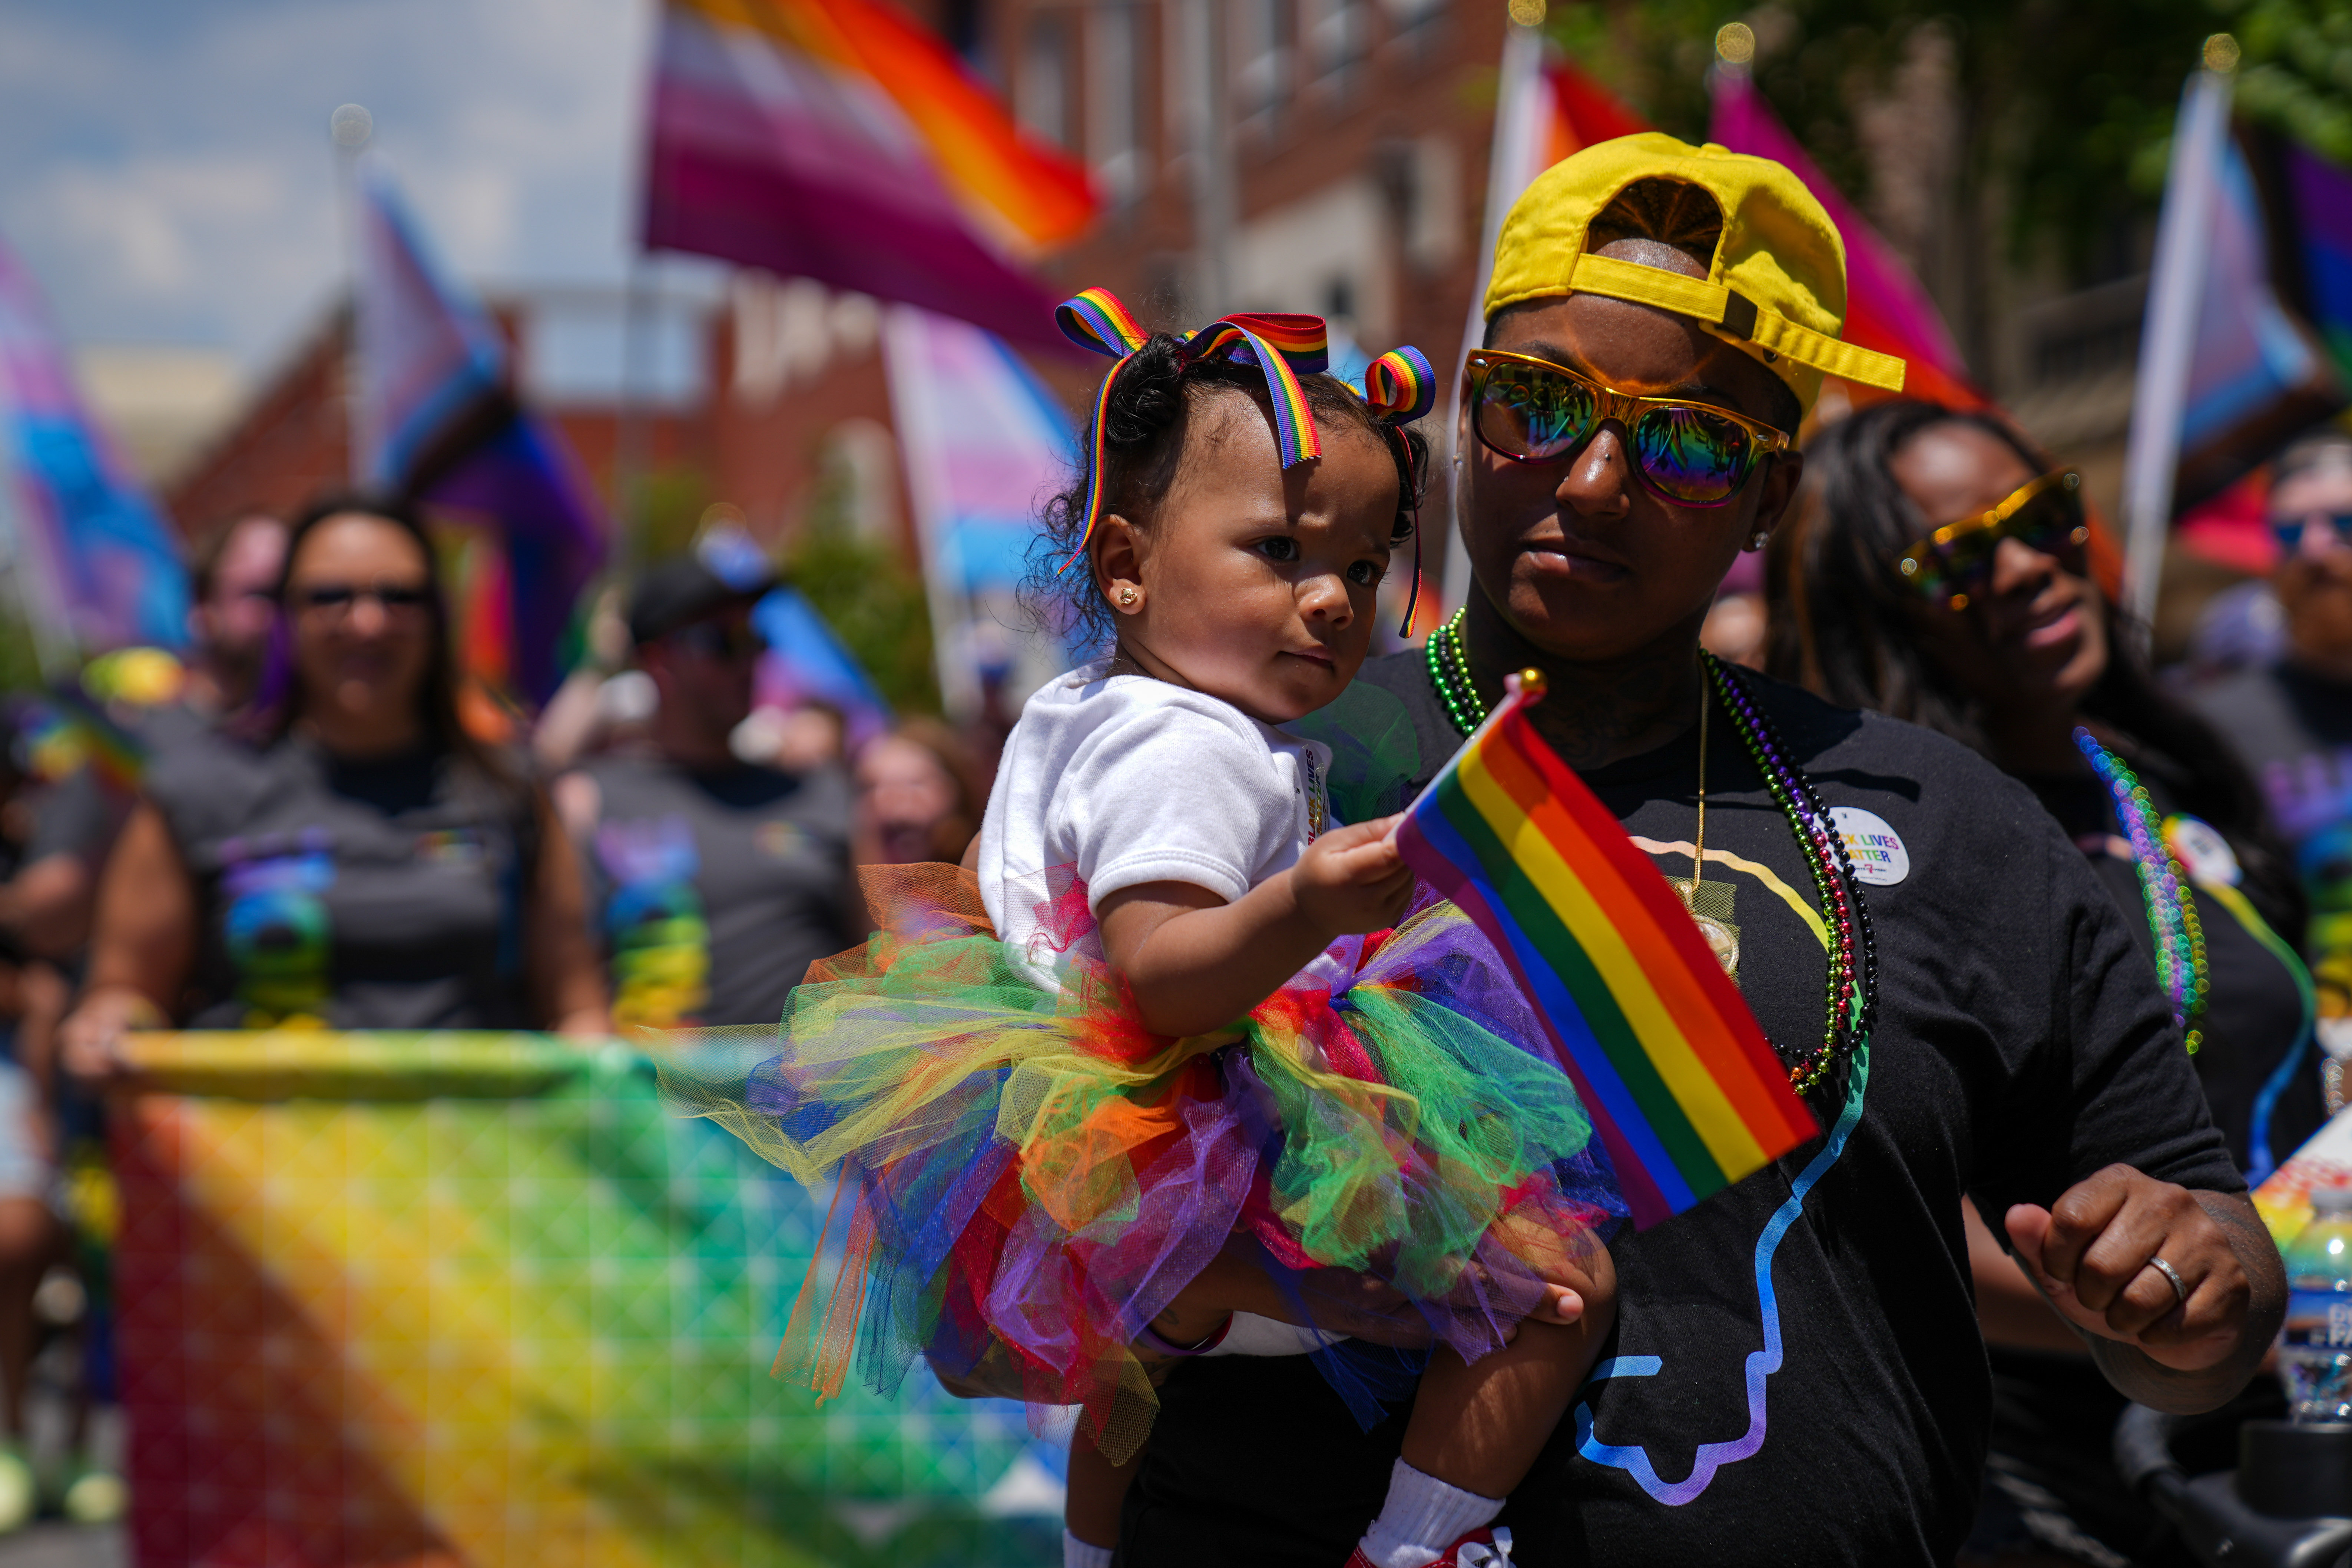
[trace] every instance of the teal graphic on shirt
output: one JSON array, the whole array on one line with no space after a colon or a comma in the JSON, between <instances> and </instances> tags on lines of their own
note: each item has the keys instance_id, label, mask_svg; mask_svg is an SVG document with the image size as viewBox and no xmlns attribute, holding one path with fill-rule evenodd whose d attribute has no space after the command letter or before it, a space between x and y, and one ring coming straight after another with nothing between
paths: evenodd
<instances>
[{"instance_id":1,"label":"teal graphic on shirt","mask_svg":"<svg viewBox=\"0 0 2352 1568\"><path fill-rule=\"evenodd\" d=\"M700 861L691 825L680 815L650 819L604 822L596 832L598 860L614 887L603 913L614 984L614 1017L617 1025L671 1027L696 1023L709 998L709 930L703 901L694 881Z\"/></svg>"},{"instance_id":2,"label":"teal graphic on shirt","mask_svg":"<svg viewBox=\"0 0 2352 1568\"><path fill-rule=\"evenodd\" d=\"M223 942L236 975L235 996L247 1007L245 1027L265 1027L292 1024L325 1025L331 990L331 921L322 895L334 884L336 872L324 835L305 834L294 853L246 855L236 840L225 847Z\"/></svg>"}]
</instances>

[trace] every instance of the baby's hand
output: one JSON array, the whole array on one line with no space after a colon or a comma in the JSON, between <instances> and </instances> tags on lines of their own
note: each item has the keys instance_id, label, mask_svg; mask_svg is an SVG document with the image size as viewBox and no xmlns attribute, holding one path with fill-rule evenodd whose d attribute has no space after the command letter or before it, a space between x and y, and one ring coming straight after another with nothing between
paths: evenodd
<instances>
[{"instance_id":1,"label":"baby's hand","mask_svg":"<svg viewBox=\"0 0 2352 1568\"><path fill-rule=\"evenodd\" d=\"M1562 1286L1550 1285L1546 1287L1545 1297L1528 1315L1533 1321L1562 1325L1572 1324L1584 1316L1584 1300L1578 1292Z\"/></svg>"},{"instance_id":2,"label":"baby's hand","mask_svg":"<svg viewBox=\"0 0 2352 1568\"><path fill-rule=\"evenodd\" d=\"M1402 859L1392 835L1400 817L1391 816L1332 829L1309 845L1291 871L1297 906L1304 916L1328 937L1359 934L1387 929L1402 918L1412 899L1414 876Z\"/></svg>"}]
</instances>

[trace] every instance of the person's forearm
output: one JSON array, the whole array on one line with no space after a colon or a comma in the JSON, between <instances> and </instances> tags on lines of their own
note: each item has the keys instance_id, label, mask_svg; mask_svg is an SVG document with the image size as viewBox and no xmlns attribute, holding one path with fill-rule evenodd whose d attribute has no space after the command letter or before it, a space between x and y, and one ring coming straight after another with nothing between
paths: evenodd
<instances>
[{"instance_id":1,"label":"person's forearm","mask_svg":"<svg viewBox=\"0 0 2352 1568\"><path fill-rule=\"evenodd\" d=\"M96 896L96 880L79 857L60 851L41 858L0 889L0 924L21 934L25 947L36 956L58 961L80 949L89 939Z\"/></svg>"},{"instance_id":2,"label":"person's forearm","mask_svg":"<svg viewBox=\"0 0 2352 1568\"><path fill-rule=\"evenodd\" d=\"M1300 910L1294 893L1294 878L1286 871L1267 879L1234 903L1184 910L1160 921L1121 967L1144 1026L1156 1034L1181 1037L1208 1033L1240 1020L1322 951L1328 939Z\"/></svg>"},{"instance_id":3,"label":"person's forearm","mask_svg":"<svg viewBox=\"0 0 2352 1568\"><path fill-rule=\"evenodd\" d=\"M2233 1353L2210 1368L2189 1372L2162 1365L2134 1346L2093 1335L2084 1335L2096 1363L2112 1386L2136 1403L2174 1415L2198 1415L2216 1408L2241 1392L2258 1370L2277 1334L2285 1312L2284 1277L2276 1248L2248 1199L2241 1195L2200 1192L2195 1194L2198 1204L2224 1230L2252 1290L2240 1342Z\"/></svg>"}]
</instances>

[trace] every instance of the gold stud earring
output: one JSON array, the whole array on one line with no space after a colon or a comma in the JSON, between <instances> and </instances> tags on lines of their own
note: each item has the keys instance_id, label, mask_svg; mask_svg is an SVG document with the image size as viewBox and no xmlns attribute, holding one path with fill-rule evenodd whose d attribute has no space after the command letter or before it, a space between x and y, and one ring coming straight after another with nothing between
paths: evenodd
<instances>
[{"instance_id":1,"label":"gold stud earring","mask_svg":"<svg viewBox=\"0 0 2352 1568\"><path fill-rule=\"evenodd\" d=\"M1123 606L1130 606L1136 602L1137 596L1135 590L1130 586L1121 588L1118 602Z\"/></svg>"}]
</instances>

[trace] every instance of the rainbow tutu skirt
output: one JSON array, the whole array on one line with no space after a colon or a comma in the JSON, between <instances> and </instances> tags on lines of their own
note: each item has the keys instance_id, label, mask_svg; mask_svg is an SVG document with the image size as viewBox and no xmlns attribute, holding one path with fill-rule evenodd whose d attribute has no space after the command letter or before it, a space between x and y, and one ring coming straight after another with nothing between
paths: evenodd
<instances>
[{"instance_id":1,"label":"rainbow tutu skirt","mask_svg":"<svg viewBox=\"0 0 2352 1568\"><path fill-rule=\"evenodd\" d=\"M1541 1282L1626 1213L1580 1100L1495 952L1461 910L1426 892L1394 930L1338 942L1244 1020L1215 1035L1172 1039L1143 1030L1104 963L1082 889L1064 875L1038 906L1051 941L1016 953L996 937L970 873L941 865L868 869L865 892L880 929L865 946L813 965L776 1029L705 1031L674 1037L664 1055L664 1084L679 1109L717 1119L802 1183L835 1184L826 1247L806 1279L777 1365L824 1393L837 1393L849 1368L888 1394L919 1355L946 1374L1019 1386L1033 1405L1076 1405L1114 1463L1139 1443L1157 1401L1129 1343L1220 1253L1246 1258L1272 1275L1297 1321L1333 1321L1318 1297L1386 1314L1413 1337L1475 1356L1499 1345L1540 1298ZM1398 1352L1350 1358L1327 1349L1317 1361L1368 1424L1383 1392L1365 1363L1401 1364Z\"/></svg>"}]
</instances>

